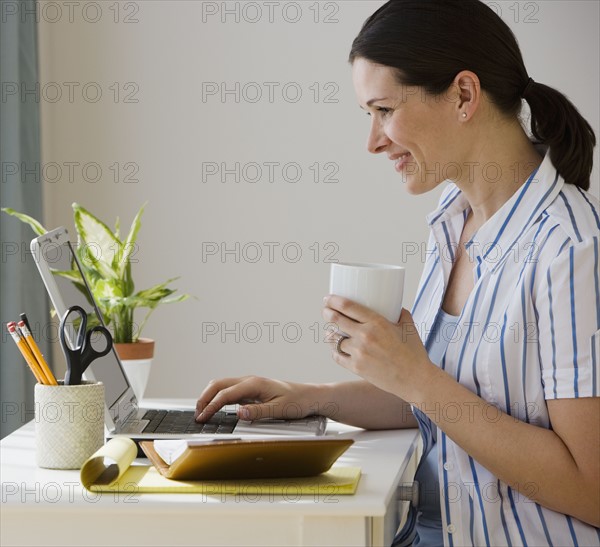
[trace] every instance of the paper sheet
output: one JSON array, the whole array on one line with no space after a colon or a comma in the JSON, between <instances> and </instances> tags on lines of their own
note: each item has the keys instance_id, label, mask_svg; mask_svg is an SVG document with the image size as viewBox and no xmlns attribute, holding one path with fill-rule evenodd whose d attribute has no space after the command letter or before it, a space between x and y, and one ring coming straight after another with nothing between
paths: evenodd
<instances>
[{"instance_id":1,"label":"paper sheet","mask_svg":"<svg viewBox=\"0 0 600 547\"><path fill-rule=\"evenodd\" d=\"M134 441L125 437L117 437L112 439L92 455L83 465L80 472L81 481L84 487L89 490L92 484L101 485L108 485L115 481L119 476L123 475L133 462L137 455L137 448Z\"/></svg>"}]
</instances>

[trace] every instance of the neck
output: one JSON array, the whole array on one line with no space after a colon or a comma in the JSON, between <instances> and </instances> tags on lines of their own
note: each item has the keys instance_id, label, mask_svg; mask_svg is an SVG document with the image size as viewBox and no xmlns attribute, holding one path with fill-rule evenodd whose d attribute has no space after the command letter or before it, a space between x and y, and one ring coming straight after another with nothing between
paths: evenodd
<instances>
[{"instance_id":1,"label":"neck","mask_svg":"<svg viewBox=\"0 0 600 547\"><path fill-rule=\"evenodd\" d=\"M505 126L495 127L493 132L484 135L480 134L472 141L474 145L465 161L473 167L468 174L455 182L464 194L472 210L471 221L476 229L495 214L527 180L531 174L540 164L543 159L538 153L519 124L516 122Z\"/></svg>"}]
</instances>

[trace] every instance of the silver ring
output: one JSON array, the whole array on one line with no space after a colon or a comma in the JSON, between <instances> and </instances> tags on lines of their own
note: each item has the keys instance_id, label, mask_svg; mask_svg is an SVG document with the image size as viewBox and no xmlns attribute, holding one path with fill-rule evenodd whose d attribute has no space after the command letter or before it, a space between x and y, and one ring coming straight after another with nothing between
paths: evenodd
<instances>
[{"instance_id":1,"label":"silver ring","mask_svg":"<svg viewBox=\"0 0 600 547\"><path fill-rule=\"evenodd\" d=\"M341 349L341 344L344 340L349 338L350 337L346 335L342 335L337 339L335 349L341 355L347 356L351 355L345 352Z\"/></svg>"}]
</instances>

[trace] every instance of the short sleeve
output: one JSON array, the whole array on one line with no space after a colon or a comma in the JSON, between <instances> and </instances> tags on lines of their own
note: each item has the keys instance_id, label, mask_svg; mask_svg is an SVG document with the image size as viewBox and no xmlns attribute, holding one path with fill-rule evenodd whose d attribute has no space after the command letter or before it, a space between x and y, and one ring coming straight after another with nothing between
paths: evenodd
<instances>
[{"instance_id":1,"label":"short sleeve","mask_svg":"<svg viewBox=\"0 0 600 547\"><path fill-rule=\"evenodd\" d=\"M600 295L598 265L598 236L565 248L551 263L539 285L535 300L538 322L538 339L541 371L546 399L572 398L598 396L600 392L599 360L600 356Z\"/></svg>"}]
</instances>

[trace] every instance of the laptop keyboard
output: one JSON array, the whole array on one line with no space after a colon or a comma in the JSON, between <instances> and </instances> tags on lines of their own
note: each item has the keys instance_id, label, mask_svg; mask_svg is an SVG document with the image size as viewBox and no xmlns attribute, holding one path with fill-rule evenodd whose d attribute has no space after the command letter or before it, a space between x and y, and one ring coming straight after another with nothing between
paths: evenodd
<instances>
[{"instance_id":1,"label":"laptop keyboard","mask_svg":"<svg viewBox=\"0 0 600 547\"><path fill-rule=\"evenodd\" d=\"M149 424L144 428L143 433L156 433L187 434L204 433L211 434L232 433L238 421L237 415L220 411L215 413L210 420L204 423L196 423L194 417L195 411L157 410L152 409L146 412L143 417L144 420L150 420Z\"/></svg>"}]
</instances>

